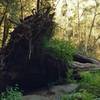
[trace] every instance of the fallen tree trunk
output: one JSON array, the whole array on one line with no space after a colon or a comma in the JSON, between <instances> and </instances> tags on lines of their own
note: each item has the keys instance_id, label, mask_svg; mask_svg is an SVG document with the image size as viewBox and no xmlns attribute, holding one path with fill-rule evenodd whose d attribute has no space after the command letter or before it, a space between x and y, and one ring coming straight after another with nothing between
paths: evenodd
<instances>
[{"instance_id":1,"label":"fallen tree trunk","mask_svg":"<svg viewBox=\"0 0 100 100\"><path fill-rule=\"evenodd\" d=\"M73 74L73 79L78 80L80 80L81 79L80 72L87 71L95 72L100 70L100 64L98 60L91 58L85 57L87 56L81 56L83 55L80 56L80 54L76 54L79 55L79 56L77 56L81 58L81 60L78 58L76 62L75 60L72 64ZM85 59L85 61L83 60L82 62L82 59ZM75 57L75 56L74 55L74 57ZM78 60L79 59L79 62ZM89 61L88 62L88 60L89 60Z\"/></svg>"},{"instance_id":2,"label":"fallen tree trunk","mask_svg":"<svg viewBox=\"0 0 100 100\"><path fill-rule=\"evenodd\" d=\"M61 59L55 59L57 58L50 56L52 55L45 54L42 48L42 44L44 40L45 36L49 41L49 37L50 39L52 35L53 25L54 24L53 19L54 13L51 13L52 11L50 7L46 8L42 11L37 12L35 15L32 15L25 18L23 22L16 27L13 32L10 33L11 36L9 41L7 45L3 48L1 48L0 57L0 91L10 85L17 84L19 84L21 88L27 91L31 89L35 89L38 88L52 84L58 83L59 84L65 82L66 78L66 73L68 65L69 64L65 64Z\"/></svg>"},{"instance_id":3,"label":"fallen tree trunk","mask_svg":"<svg viewBox=\"0 0 100 100\"><path fill-rule=\"evenodd\" d=\"M98 70L100 69L100 61L96 59L92 58L79 54L75 54L74 57L74 61L72 65L74 69L77 69L79 71L85 71Z\"/></svg>"},{"instance_id":4,"label":"fallen tree trunk","mask_svg":"<svg viewBox=\"0 0 100 100\"><path fill-rule=\"evenodd\" d=\"M96 64L100 64L100 61L96 59L92 58L79 54L75 54L74 57L74 61L76 61L82 63L89 63Z\"/></svg>"},{"instance_id":5,"label":"fallen tree trunk","mask_svg":"<svg viewBox=\"0 0 100 100\"><path fill-rule=\"evenodd\" d=\"M78 71L90 71L95 70L93 71L97 70L100 70L100 64L96 64L88 63L84 63L76 62L74 61L72 65L74 70L75 69Z\"/></svg>"}]
</instances>

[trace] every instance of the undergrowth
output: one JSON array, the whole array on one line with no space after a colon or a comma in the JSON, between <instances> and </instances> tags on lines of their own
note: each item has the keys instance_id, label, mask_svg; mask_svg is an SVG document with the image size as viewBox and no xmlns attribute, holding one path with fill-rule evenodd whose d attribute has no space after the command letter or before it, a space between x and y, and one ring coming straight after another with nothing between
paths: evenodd
<instances>
[{"instance_id":1,"label":"undergrowth","mask_svg":"<svg viewBox=\"0 0 100 100\"><path fill-rule=\"evenodd\" d=\"M100 100L100 71L91 72L87 71L86 72L82 72L81 75L82 78L78 84L80 84L79 88L75 91L73 93L65 94L64 97L63 95L61 100Z\"/></svg>"},{"instance_id":2,"label":"undergrowth","mask_svg":"<svg viewBox=\"0 0 100 100\"><path fill-rule=\"evenodd\" d=\"M80 88L84 89L93 94L97 96L98 97L100 97L100 71L92 72L87 71L87 72L82 73L81 76L83 77L80 83Z\"/></svg>"},{"instance_id":3,"label":"undergrowth","mask_svg":"<svg viewBox=\"0 0 100 100\"><path fill-rule=\"evenodd\" d=\"M84 90L70 94L64 95L62 98L62 100L94 100L95 96L94 95L90 93L85 90Z\"/></svg>"},{"instance_id":4,"label":"undergrowth","mask_svg":"<svg viewBox=\"0 0 100 100\"><path fill-rule=\"evenodd\" d=\"M18 87L14 87L14 89L12 86L11 88L7 88L6 91L1 93L0 96L0 100L22 100L22 94Z\"/></svg>"},{"instance_id":5,"label":"undergrowth","mask_svg":"<svg viewBox=\"0 0 100 100\"><path fill-rule=\"evenodd\" d=\"M64 40L52 39L46 42L45 40L44 46L45 50L51 54L52 55L53 55L59 59L59 58L63 60L64 62L71 63L73 60L73 55L75 54L76 50L76 49L72 42L66 41Z\"/></svg>"}]
</instances>

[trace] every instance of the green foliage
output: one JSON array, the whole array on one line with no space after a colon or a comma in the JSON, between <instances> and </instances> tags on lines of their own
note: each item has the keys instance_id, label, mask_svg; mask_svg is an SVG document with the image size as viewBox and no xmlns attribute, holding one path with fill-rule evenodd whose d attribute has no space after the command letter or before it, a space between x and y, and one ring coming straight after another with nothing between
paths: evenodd
<instances>
[{"instance_id":1,"label":"green foliage","mask_svg":"<svg viewBox=\"0 0 100 100\"><path fill-rule=\"evenodd\" d=\"M17 0L13 0L15 1L13 2L9 5L9 9L8 13L9 13L11 19L17 22L19 22L19 18L20 6L19 2ZM13 9L12 10L12 8L13 8Z\"/></svg>"},{"instance_id":2,"label":"green foliage","mask_svg":"<svg viewBox=\"0 0 100 100\"><path fill-rule=\"evenodd\" d=\"M84 90L83 91L75 92L77 93L68 94L62 97L62 100L94 100L95 96L92 94Z\"/></svg>"},{"instance_id":3,"label":"green foliage","mask_svg":"<svg viewBox=\"0 0 100 100\"><path fill-rule=\"evenodd\" d=\"M87 90L89 92L97 96L98 97L100 97L100 71L95 71L97 72L86 72L82 73L82 77L84 78L82 78L80 87Z\"/></svg>"},{"instance_id":4,"label":"green foliage","mask_svg":"<svg viewBox=\"0 0 100 100\"><path fill-rule=\"evenodd\" d=\"M19 13L20 9L20 5L18 0L0 0L1 5L2 3L2 7L4 7L6 9L6 13L8 13L8 16L12 19L16 21L16 18L18 21L18 15L17 14ZM2 9L3 9L4 8L2 8Z\"/></svg>"},{"instance_id":5,"label":"green foliage","mask_svg":"<svg viewBox=\"0 0 100 100\"><path fill-rule=\"evenodd\" d=\"M96 98L100 97L100 71L92 72L90 72L86 71L88 72L83 72L81 73L82 79L80 82L80 86L78 90L77 90L80 95L80 91L86 91L85 97L87 94L90 94L90 97L95 97ZM93 99L89 99L85 98L87 99L81 99L84 100L95 100ZM84 95L84 92L81 92L82 95ZM77 93L76 91L75 95ZM88 95L88 97L89 97L89 96Z\"/></svg>"},{"instance_id":6,"label":"green foliage","mask_svg":"<svg viewBox=\"0 0 100 100\"><path fill-rule=\"evenodd\" d=\"M52 40L49 40L49 42L45 42L44 47L45 48L47 52L51 53L51 55L53 55L58 58L62 59L64 62L69 62L70 64L73 60L73 56L76 50L72 43L67 41L54 39L50 39Z\"/></svg>"},{"instance_id":7,"label":"green foliage","mask_svg":"<svg viewBox=\"0 0 100 100\"><path fill-rule=\"evenodd\" d=\"M22 100L22 93L20 92L18 87L14 88L7 89L9 88L7 88L5 92L2 92L0 96L0 100Z\"/></svg>"},{"instance_id":8,"label":"green foliage","mask_svg":"<svg viewBox=\"0 0 100 100\"><path fill-rule=\"evenodd\" d=\"M100 84L100 79L99 75L100 77L100 72L99 71L97 72L90 72L89 71L81 73L81 76L84 78L80 81L94 85L92 84L97 85L98 85L99 82Z\"/></svg>"},{"instance_id":9,"label":"green foliage","mask_svg":"<svg viewBox=\"0 0 100 100\"><path fill-rule=\"evenodd\" d=\"M77 83L80 84L79 88L75 91L71 93L67 94L65 94L64 97L63 95L61 100L99 100L100 98L100 71L91 72L87 71L85 72L83 72L81 73L82 79L80 82L81 83Z\"/></svg>"}]
</instances>

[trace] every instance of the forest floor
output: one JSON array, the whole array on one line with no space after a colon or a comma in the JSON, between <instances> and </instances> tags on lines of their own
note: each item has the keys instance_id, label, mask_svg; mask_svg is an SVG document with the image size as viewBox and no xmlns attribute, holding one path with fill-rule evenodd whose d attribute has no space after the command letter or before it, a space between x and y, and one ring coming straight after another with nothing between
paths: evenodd
<instances>
[{"instance_id":1,"label":"forest floor","mask_svg":"<svg viewBox=\"0 0 100 100\"><path fill-rule=\"evenodd\" d=\"M70 84L60 85L57 86L57 85L45 90L40 90L42 91L35 92L29 95L25 95L23 98L23 100L100 100L100 70L96 71L85 71L81 72L82 79L81 80L77 82L73 80L72 81Z\"/></svg>"},{"instance_id":2,"label":"forest floor","mask_svg":"<svg viewBox=\"0 0 100 100\"><path fill-rule=\"evenodd\" d=\"M23 97L23 100L61 100L61 98L64 94L73 92L74 91L77 89L78 89L79 85L77 84L66 84L64 85L57 85L45 90L41 90L37 92L32 93L34 94L27 95Z\"/></svg>"}]
</instances>

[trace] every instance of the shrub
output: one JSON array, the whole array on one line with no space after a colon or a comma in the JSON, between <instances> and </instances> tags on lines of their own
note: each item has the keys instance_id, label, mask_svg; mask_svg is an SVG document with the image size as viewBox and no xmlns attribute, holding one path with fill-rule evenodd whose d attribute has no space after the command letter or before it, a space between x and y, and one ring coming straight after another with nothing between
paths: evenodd
<instances>
[{"instance_id":1,"label":"shrub","mask_svg":"<svg viewBox=\"0 0 100 100\"><path fill-rule=\"evenodd\" d=\"M20 88L17 87L13 88L7 88L6 91L1 93L0 96L0 100L22 100L22 94L19 89Z\"/></svg>"},{"instance_id":2,"label":"shrub","mask_svg":"<svg viewBox=\"0 0 100 100\"><path fill-rule=\"evenodd\" d=\"M62 96L62 100L94 100L95 96L92 94L84 90L74 93L70 94L68 94L64 96Z\"/></svg>"},{"instance_id":3,"label":"shrub","mask_svg":"<svg viewBox=\"0 0 100 100\"><path fill-rule=\"evenodd\" d=\"M85 72L81 72L81 76L82 78L79 84L80 84L79 88L75 91L74 92L69 94L65 94L64 97L63 95L61 100L99 100L100 98L100 71L91 72L87 71Z\"/></svg>"},{"instance_id":4,"label":"shrub","mask_svg":"<svg viewBox=\"0 0 100 100\"><path fill-rule=\"evenodd\" d=\"M81 88L85 89L89 92L97 96L98 97L100 97L100 71L92 72L87 72L89 71L81 73L82 79L80 85Z\"/></svg>"},{"instance_id":5,"label":"shrub","mask_svg":"<svg viewBox=\"0 0 100 100\"><path fill-rule=\"evenodd\" d=\"M50 54L55 56L56 57L61 59L65 62L71 63L73 60L73 56L76 50L73 44L70 42L63 40L52 39L50 40L48 41L50 42L45 42L44 47L46 51L50 53Z\"/></svg>"}]
</instances>

